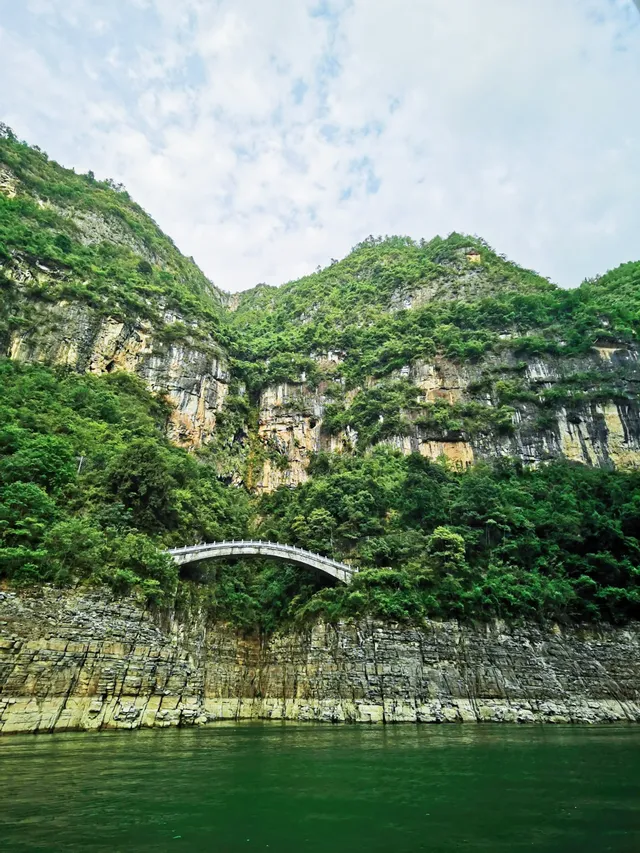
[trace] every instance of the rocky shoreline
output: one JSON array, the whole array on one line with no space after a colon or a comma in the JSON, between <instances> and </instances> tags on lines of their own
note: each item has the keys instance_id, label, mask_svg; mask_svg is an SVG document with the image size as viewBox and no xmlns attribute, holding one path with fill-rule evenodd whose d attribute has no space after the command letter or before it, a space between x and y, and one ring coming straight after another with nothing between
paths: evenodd
<instances>
[{"instance_id":1,"label":"rocky shoreline","mask_svg":"<svg viewBox=\"0 0 640 853\"><path fill-rule=\"evenodd\" d=\"M197 725L223 720L264 719L358 723L443 722L577 723L640 722L640 624L621 627L510 625L498 622L470 625L453 622L430 622L419 628L368 621L332 625L321 622L307 628L266 637L244 635L227 626L211 624L198 609L177 613L169 610L151 611L133 598L118 599L106 590L64 591L48 587L36 592L0 592L0 734Z\"/></svg>"}]
</instances>

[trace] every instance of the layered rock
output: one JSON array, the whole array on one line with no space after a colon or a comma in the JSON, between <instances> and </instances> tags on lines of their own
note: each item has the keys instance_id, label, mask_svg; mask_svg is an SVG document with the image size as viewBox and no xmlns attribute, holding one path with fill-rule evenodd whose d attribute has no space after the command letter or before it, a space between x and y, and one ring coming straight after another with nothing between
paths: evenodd
<instances>
[{"instance_id":1,"label":"layered rock","mask_svg":"<svg viewBox=\"0 0 640 853\"><path fill-rule=\"evenodd\" d=\"M263 637L241 635L228 627L208 623L202 611L150 613L132 599L118 600L102 590L67 592L45 588L37 594L0 593L0 729L1 733L202 724L228 719L286 719L334 722L571 722L640 721L640 624L624 628L488 624L464 625L454 622L429 622L421 629L371 622L331 625L320 622L304 630Z\"/></svg>"},{"instance_id":2,"label":"layered rock","mask_svg":"<svg viewBox=\"0 0 640 853\"><path fill-rule=\"evenodd\" d=\"M499 404L498 383L511 380L516 370L523 391L532 396L534 401L509 401L513 409L512 428L506 435L496 431L478 431L442 448L442 452L450 461L466 463L503 457L519 459L528 465L559 458L601 467L640 467L640 408L637 401L640 384L640 364L637 350L620 347L597 347L584 357L530 357L524 361L508 350L481 363L461 366L441 358L431 365L419 361L409 371L411 378L424 394L427 402L444 399L451 404L475 401L494 407ZM402 446L405 451L417 451L431 458L440 448L418 429ZM565 399L545 401L545 392L554 392L561 388L567 388ZM580 395L571 389L571 382L580 377ZM539 423L542 412L550 423L544 426ZM614 385L619 396L607 399Z\"/></svg>"},{"instance_id":3,"label":"layered rock","mask_svg":"<svg viewBox=\"0 0 640 853\"><path fill-rule=\"evenodd\" d=\"M492 410L500 404L495 388L516 376L526 399L511 401L512 423L508 431L489 430L444 432L411 423L411 413L407 413L406 433L386 438L381 442L405 454L416 453L435 461L441 457L462 468L476 461L511 457L531 465L557 458L607 468L640 466L640 407L637 402L640 385L640 362L636 348L600 346L584 357L535 356L523 361L507 349L478 362L458 363L440 356L431 361L417 360L392 376L416 385L416 402L457 404L478 403ZM353 449L358 434L351 431L332 436L322 428L325 409L333 400L325 381L314 387L302 382L267 387L261 394L259 405L259 436L268 452L258 484L260 490L271 491L281 485L294 486L306 481L310 456L320 451L338 452ZM566 398L550 404L543 402L545 393L567 387ZM581 377L580 397L570 389L574 377ZM347 409L360 388L354 388L345 396ZM545 413L547 423L541 427L540 414ZM619 396L606 399L614 390Z\"/></svg>"},{"instance_id":4,"label":"layered rock","mask_svg":"<svg viewBox=\"0 0 640 853\"><path fill-rule=\"evenodd\" d=\"M122 371L139 375L152 391L165 395L173 407L168 435L176 442L194 448L211 439L215 426L217 413L221 410L227 393L229 377L226 361L219 351L187 341L176 343L166 341L153 323L143 318L124 320L102 315L85 305L64 300L55 303L35 302L30 303L29 321L10 334L6 351L8 356L18 361L65 366L78 371L100 374ZM182 322L178 315L171 314L172 323Z\"/></svg>"}]
</instances>

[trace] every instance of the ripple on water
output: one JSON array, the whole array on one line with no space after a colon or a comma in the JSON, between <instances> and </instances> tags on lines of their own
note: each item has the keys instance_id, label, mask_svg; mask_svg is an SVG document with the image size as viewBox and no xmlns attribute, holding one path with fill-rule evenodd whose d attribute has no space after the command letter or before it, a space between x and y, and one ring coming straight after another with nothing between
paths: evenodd
<instances>
[{"instance_id":1,"label":"ripple on water","mask_svg":"<svg viewBox=\"0 0 640 853\"><path fill-rule=\"evenodd\" d=\"M259 850L298 853L308 851L395 853L470 851L556 853L636 853L640 848L640 727L393 726L383 727L245 723L188 730L160 730L0 738L0 849L9 853L136 852L179 850L207 853Z\"/></svg>"}]
</instances>

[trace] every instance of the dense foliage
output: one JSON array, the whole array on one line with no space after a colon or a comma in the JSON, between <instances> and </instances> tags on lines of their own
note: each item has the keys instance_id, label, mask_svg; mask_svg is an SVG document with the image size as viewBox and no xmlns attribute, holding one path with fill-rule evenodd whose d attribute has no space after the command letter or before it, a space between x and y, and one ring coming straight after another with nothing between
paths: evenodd
<instances>
[{"instance_id":1,"label":"dense foliage","mask_svg":"<svg viewBox=\"0 0 640 853\"><path fill-rule=\"evenodd\" d=\"M559 405L578 424L583 406L615 400L630 404L638 397L634 380L610 364L606 371L583 359L595 344L630 344L640 339L640 262L626 264L573 290L564 290L497 254L481 239L458 234L418 242L406 237L367 238L344 259L280 289L261 285L242 295L233 313L191 260L186 259L119 185L63 169L0 125L0 180L10 181L0 193L0 344L33 321L27 313L37 302L69 300L116 319L146 318L162 341L189 339L208 352L220 346L230 355L232 379L224 408L217 416L215 439L197 454L189 454L165 440L169 405L122 372L98 377L0 360L0 578L12 583L108 583L118 590L138 589L152 601L170 601L195 595L206 600L214 616L248 628L272 629L283 621L375 615L386 619L418 621L427 617L593 619L640 619L640 472L608 471L557 462L531 470L508 460L461 470L375 445L419 428L426 435L454 441L480 435L505 436L528 405L540 430L552 428ZM357 435L350 453L315 456L307 484L260 497L251 494L254 474L266 457L286 466L288 458L260 438L258 400L265 387L282 381L321 391L328 402L321 422L324 436ZM176 569L163 547L249 535L290 543L352 561L363 569L350 587L339 587L307 571L264 561L213 562ZM479 366L465 399L428 399L408 377L419 359ZM544 352L579 365L546 388L524 379L528 359Z\"/></svg>"},{"instance_id":2,"label":"dense foliage","mask_svg":"<svg viewBox=\"0 0 640 853\"><path fill-rule=\"evenodd\" d=\"M166 404L149 394L140 381L123 373L99 378L59 372L38 366L21 366L5 359L0 362L0 575L18 583L50 581L64 584L84 580L105 581L122 590L138 584L146 594L155 598L174 594L178 578L176 566L158 550L158 546L177 546L185 542L241 536L247 523L248 503L243 490L231 491L218 482L211 467L199 465L191 455L169 444L164 436L169 410Z\"/></svg>"},{"instance_id":3,"label":"dense foliage","mask_svg":"<svg viewBox=\"0 0 640 853\"><path fill-rule=\"evenodd\" d=\"M259 515L258 535L352 560L364 570L350 588L329 588L305 571L265 563L215 564L185 570L185 578L209 583L208 600L217 615L247 625L274 626L281 618L297 619L321 612L332 618L374 613L389 619L414 620L428 616L590 618L621 619L640 615L640 473L609 472L563 463L532 470L505 461L492 467L479 465L464 473L413 455L406 458L382 449L364 455L316 457L309 482L294 490L282 489L259 500L252 510ZM0 408L0 573L15 582L94 580L122 589L137 585L153 599L175 594L178 572L159 551L158 547L245 535L252 512L244 490L219 484L209 467L166 442L162 432L169 410L131 377L121 374L95 378L3 361L0 366L3 399Z\"/></svg>"},{"instance_id":4,"label":"dense foliage","mask_svg":"<svg viewBox=\"0 0 640 853\"><path fill-rule=\"evenodd\" d=\"M381 449L363 456L318 455L314 463L312 480L295 490L282 490L263 498L260 509L263 535L317 551L340 554L365 569L349 588L328 589L304 602L296 601L295 612L324 614L335 617L373 612L385 618L404 620L428 616L588 618L621 619L640 616L640 472L609 472L569 463L558 463L532 470L511 462L475 466L464 472L429 462L416 454L406 457Z\"/></svg>"},{"instance_id":5,"label":"dense foliage","mask_svg":"<svg viewBox=\"0 0 640 853\"><path fill-rule=\"evenodd\" d=\"M0 124L0 162L17 181L12 194L0 193L0 308L4 308L0 322L10 323L12 303L9 277L1 271L3 266L21 264L34 274L23 284L28 295L49 301L64 299L80 301L109 316L124 319L131 316L148 318L161 330L165 311L177 311L188 325L181 329L174 322L170 333L175 336L188 333L202 339L212 335L223 337L220 294L205 277L192 260L186 259L140 207L132 201L125 189L111 181L98 181L92 174L78 175L52 161L42 152L18 141L7 127Z\"/></svg>"},{"instance_id":6,"label":"dense foliage","mask_svg":"<svg viewBox=\"0 0 640 853\"><path fill-rule=\"evenodd\" d=\"M447 238L416 242L409 238L371 238L355 247L347 258L301 280L278 288L262 285L242 295L234 319L236 367L244 374L250 387L306 377L311 383L324 379L344 378L348 387L356 386L368 377L384 377L415 360L440 354L455 360L479 360L484 354L508 349L523 356L551 352L566 356L587 352L598 341L632 342L640 338L640 263L630 263L575 290L564 290L496 254L483 240L453 233ZM331 351L340 355L340 362L323 362L322 357Z\"/></svg>"}]
</instances>

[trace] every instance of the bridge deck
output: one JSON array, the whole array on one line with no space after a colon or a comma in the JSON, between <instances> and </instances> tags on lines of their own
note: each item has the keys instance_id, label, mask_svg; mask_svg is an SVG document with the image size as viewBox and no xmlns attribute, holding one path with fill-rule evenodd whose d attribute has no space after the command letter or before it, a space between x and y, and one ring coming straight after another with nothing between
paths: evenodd
<instances>
[{"instance_id":1,"label":"bridge deck","mask_svg":"<svg viewBox=\"0 0 640 853\"><path fill-rule=\"evenodd\" d=\"M345 583L350 583L357 569L349 564L339 562L327 557L292 546L260 540L231 540L183 547L167 551L179 565L198 561L229 556L243 556L254 555L269 556L316 569Z\"/></svg>"}]
</instances>

